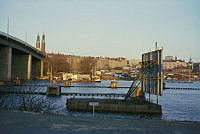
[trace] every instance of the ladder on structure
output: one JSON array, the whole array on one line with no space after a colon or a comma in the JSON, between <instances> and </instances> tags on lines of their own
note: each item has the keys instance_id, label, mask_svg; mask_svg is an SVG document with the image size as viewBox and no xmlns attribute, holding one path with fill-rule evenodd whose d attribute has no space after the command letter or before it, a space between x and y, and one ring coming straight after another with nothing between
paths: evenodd
<instances>
[{"instance_id":1,"label":"ladder on structure","mask_svg":"<svg viewBox=\"0 0 200 134\"><path fill-rule=\"evenodd\" d=\"M125 97L125 101L126 100L130 97L130 95L134 93L135 91L139 86L140 85L142 76L141 75L137 75L137 76L133 81L133 82L130 87Z\"/></svg>"},{"instance_id":2,"label":"ladder on structure","mask_svg":"<svg viewBox=\"0 0 200 134\"><path fill-rule=\"evenodd\" d=\"M144 70L141 68L139 73L133 81L133 82L130 87L125 97L125 101L126 100L130 97L130 95L134 93L137 88L138 88L141 83L142 79L144 75L144 74L149 73L149 70L146 69Z\"/></svg>"}]
</instances>

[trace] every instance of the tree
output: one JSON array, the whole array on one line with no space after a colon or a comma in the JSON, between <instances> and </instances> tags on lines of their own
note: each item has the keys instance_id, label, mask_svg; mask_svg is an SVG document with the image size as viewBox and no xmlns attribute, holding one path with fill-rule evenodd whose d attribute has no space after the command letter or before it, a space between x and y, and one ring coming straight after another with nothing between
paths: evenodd
<instances>
[{"instance_id":1,"label":"tree","mask_svg":"<svg viewBox=\"0 0 200 134\"><path fill-rule=\"evenodd\" d=\"M59 72L66 72L70 71L70 66L68 62L67 64L67 62L63 56L55 55L54 56L48 57L48 61L51 68L52 67L53 74L55 74Z\"/></svg>"},{"instance_id":2,"label":"tree","mask_svg":"<svg viewBox=\"0 0 200 134\"><path fill-rule=\"evenodd\" d=\"M81 59L79 67L79 72L83 73L84 74L88 74L92 75L92 74L95 69L96 65L96 60L94 58L90 57L85 57Z\"/></svg>"}]
</instances>

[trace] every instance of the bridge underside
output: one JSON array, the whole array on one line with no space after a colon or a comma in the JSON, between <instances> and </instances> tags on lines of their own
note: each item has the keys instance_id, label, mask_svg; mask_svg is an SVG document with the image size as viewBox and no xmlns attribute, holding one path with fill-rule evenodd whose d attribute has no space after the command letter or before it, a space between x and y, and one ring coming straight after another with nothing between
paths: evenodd
<instances>
[{"instance_id":1,"label":"bridge underside","mask_svg":"<svg viewBox=\"0 0 200 134\"><path fill-rule=\"evenodd\" d=\"M41 60L36 58L29 54L25 53L13 48L1 45L0 46L0 80L7 81L13 80L17 78L17 77L20 79L29 80L35 77L37 77L41 76L43 72L41 66L41 64L43 64Z\"/></svg>"}]
</instances>

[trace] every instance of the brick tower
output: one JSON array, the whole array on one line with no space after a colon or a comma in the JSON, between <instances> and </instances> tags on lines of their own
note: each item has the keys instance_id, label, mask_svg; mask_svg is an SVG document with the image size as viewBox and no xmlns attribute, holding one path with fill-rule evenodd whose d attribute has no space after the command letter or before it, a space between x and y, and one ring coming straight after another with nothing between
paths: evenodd
<instances>
[{"instance_id":1,"label":"brick tower","mask_svg":"<svg viewBox=\"0 0 200 134\"><path fill-rule=\"evenodd\" d=\"M43 33L42 38L41 51L45 53L45 35Z\"/></svg>"},{"instance_id":2,"label":"brick tower","mask_svg":"<svg viewBox=\"0 0 200 134\"><path fill-rule=\"evenodd\" d=\"M38 32L36 43L36 48L40 50L40 37Z\"/></svg>"}]
</instances>

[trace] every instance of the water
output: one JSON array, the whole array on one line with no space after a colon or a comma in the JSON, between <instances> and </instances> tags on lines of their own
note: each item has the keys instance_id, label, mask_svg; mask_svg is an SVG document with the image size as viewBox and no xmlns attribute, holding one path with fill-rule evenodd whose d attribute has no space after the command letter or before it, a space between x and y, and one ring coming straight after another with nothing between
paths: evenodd
<instances>
[{"instance_id":1,"label":"water","mask_svg":"<svg viewBox=\"0 0 200 134\"><path fill-rule=\"evenodd\" d=\"M149 118L169 120L188 121L200 121L200 90L176 90L168 89L163 91L163 96L159 96L159 103L162 107L162 111L163 113L161 117L147 117ZM55 109L51 111L51 112L60 114L78 116L92 116L92 113L72 112L68 112L67 108L66 107L66 99L74 96L69 96L51 97L43 96L43 99L46 99L50 101L54 104L55 108ZM126 94L128 90L127 88L118 88L114 89L108 88L96 88L76 87L63 87L61 92L67 92L88 93L107 93ZM166 82L166 87L188 87L199 88L200 86L200 82L188 83L182 83L168 82L167 84ZM123 118L141 118L141 116L130 115L116 114L112 114L108 113L106 114L100 113L96 113L95 116L102 117ZM110 86L110 81L103 81L100 83L72 83L72 85L85 86L87 85L92 86ZM46 87L41 87L37 86L33 87L27 87L23 86L25 87L14 87L19 89L20 90L34 90L46 92ZM46 81L32 81L34 82L27 83L25 84L45 85L49 85L53 84ZM132 82L130 81L118 81L118 85L121 86L130 86ZM151 94L151 98L150 98L152 102L156 103L156 96ZM96 98L110 98L108 97L95 97ZM75 96L78 98L83 98L81 95L81 97ZM56 84L63 85L62 83L58 83ZM147 99L148 98L148 94L146 94ZM117 98L120 99L124 99L122 98ZM90 98L94 98L94 97L90 97ZM111 98L109 99L113 99L115 98Z\"/></svg>"}]
</instances>

